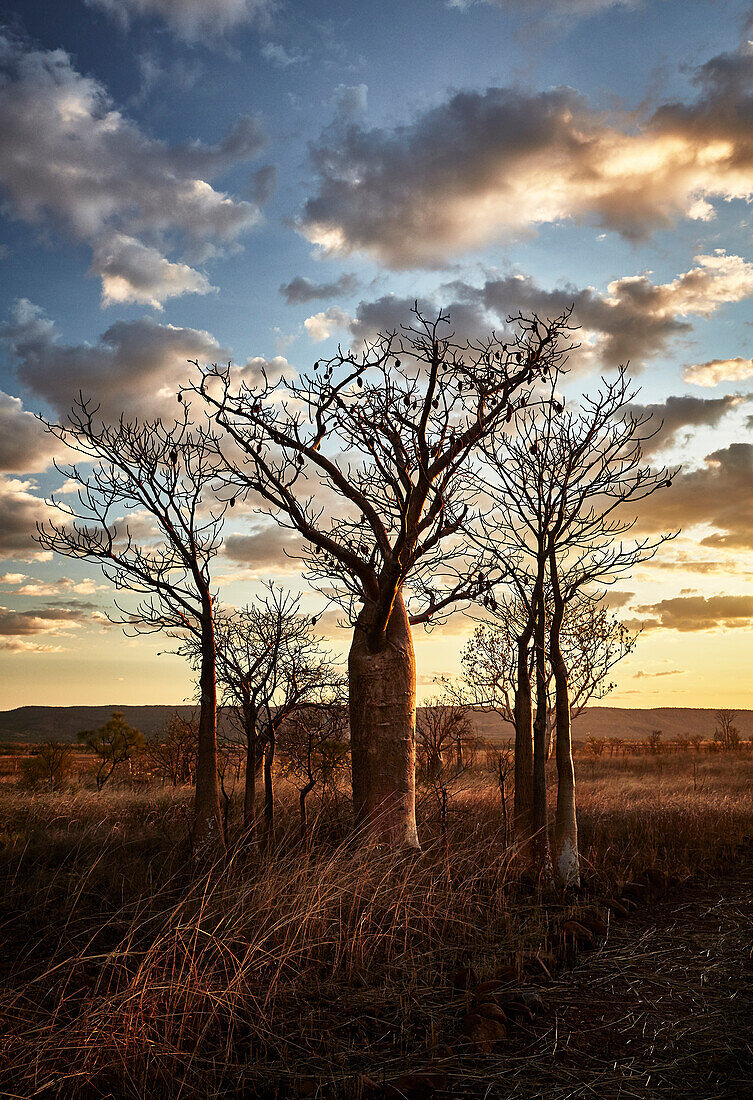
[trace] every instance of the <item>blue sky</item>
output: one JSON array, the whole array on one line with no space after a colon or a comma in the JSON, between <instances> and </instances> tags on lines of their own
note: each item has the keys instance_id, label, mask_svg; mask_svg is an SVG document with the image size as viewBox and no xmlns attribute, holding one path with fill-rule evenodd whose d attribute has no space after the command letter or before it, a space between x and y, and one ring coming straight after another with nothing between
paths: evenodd
<instances>
[{"instance_id":1,"label":"blue sky","mask_svg":"<svg viewBox=\"0 0 753 1100\"><path fill-rule=\"evenodd\" d=\"M641 518L644 529L685 528L661 565L644 567L615 599L630 620L647 624L636 653L619 671L620 705L753 705L743 672L751 658L753 515L746 490L753 479L751 325L753 286L753 59L750 3L714 0L592 0L381 3L273 3L268 0L93 0L6 7L0 41L0 431L0 667L5 685L0 703L178 702L191 690L184 667L145 640L127 641L101 621L110 593L93 568L40 559L29 536L46 492L62 484L29 410L60 415L81 384L110 407L155 414L165 410L188 357L279 360L299 370L333 346L400 321L410 299L454 306L462 329L498 324L522 302L540 310L574 300L584 346L573 365L574 384L585 387L629 358L646 402L668 421L657 460L684 462L674 501ZM226 598L239 603L269 574L300 587L269 532L250 515L243 530L257 533L220 560ZM428 694L435 674L452 671L469 622L460 619L418 644L421 689Z\"/></svg>"}]
</instances>

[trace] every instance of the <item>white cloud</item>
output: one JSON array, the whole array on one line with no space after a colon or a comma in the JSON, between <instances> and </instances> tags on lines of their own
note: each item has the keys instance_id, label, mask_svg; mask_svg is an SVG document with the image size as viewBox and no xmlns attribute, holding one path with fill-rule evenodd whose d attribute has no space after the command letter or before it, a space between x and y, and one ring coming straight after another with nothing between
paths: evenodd
<instances>
[{"instance_id":1,"label":"white cloud","mask_svg":"<svg viewBox=\"0 0 753 1100\"><path fill-rule=\"evenodd\" d=\"M368 129L358 125L328 127L311 151L319 185L305 205L298 225L305 236L331 255L363 251L388 268L444 267L451 256L499 238L520 236L539 225L568 219L595 224L637 241L681 218L704 220L713 217L715 200L753 199L753 52L715 57L695 73L700 94L689 103L667 103L643 121L615 111L610 119L567 86L533 94L509 87L491 87L483 92L461 92L393 129Z\"/></svg>"},{"instance_id":2,"label":"white cloud","mask_svg":"<svg viewBox=\"0 0 753 1100\"><path fill-rule=\"evenodd\" d=\"M549 291L529 276L518 274L488 279L479 286L456 280L446 284L430 299L419 300L419 305L427 314L436 313L439 304L450 313L453 329L460 338L473 338L493 327L502 333L507 317L519 311L553 317L573 306L573 322L581 327L575 336L581 347L571 356L571 363L582 368L612 366L629 361L633 370L639 370L649 358L663 352L673 338L692 332L690 317L709 317L727 303L737 302L753 295L753 263L721 251L695 257L693 266L666 283L654 283L648 274L624 276L609 283L605 291L567 284ZM388 295L373 301L361 301L349 328L352 335L362 340L377 332L396 329L404 322L413 303L413 296L402 298Z\"/></svg>"},{"instance_id":3,"label":"white cloud","mask_svg":"<svg viewBox=\"0 0 753 1100\"><path fill-rule=\"evenodd\" d=\"M238 200L213 188L207 180L257 155L265 143L258 119L244 115L218 144L210 146L198 141L172 146L148 136L115 106L101 83L76 71L67 52L31 50L9 36L0 34L0 184L10 213L29 224L52 228L92 248L91 272L103 280L103 303L138 302L158 305L178 293L205 293L212 289L207 277L179 260L168 259L165 253L188 249L196 255L208 255L233 242L259 221L260 211L255 203Z\"/></svg>"},{"instance_id":4,"label":"white cloud","mask_svg":"<svg viewBox=\"0 0 753 1100\"><path fill-rule=\"evenodd\" d=\"M0 650L12 653L59 653L65 651L65 647L58 645L53 645L34 642L24 641L20 639L2 639L0 642Z\"/></svg>"},{"instance_id":5,"label":"white cloud","mask_svg":"<svg viewBox=\"0 0 753 1100\"><path fill-rule=\"evenodd\" d=\"M738 357L730 359L713 359L702 363L689 365L683 371L683 379L687 382L703 387L710 388L722 382L731 381L743 381L753 377L753 360Z\"/></svg>"},{"instance_id":6,"label":"white cloud","mask_svg":"<svg viewBox=\"0 0 753 1100\"><path fill-rule=\"evenodd\" d=\"M226 360L231 357L207 331L160 324L149 318L112 324L95 344L66 345L60 342L55 326L38 307L23 299L16 303L9 322L0 328L0 337L17 361L17 373L22 383L62 414L70 408L72 398L79 390L99 403L104 417L117 420L121 413L149 418L175 413L177 390L192 376L188 360L195 359L202 363Z\"/></svg>"},{"instance_id":7,"label":"white cloud","mask_svg":"<svg viewBox=\"0 0 753 1100\"><path fill-rule=\"evenodd\" d=\"M36 522L44 520L53 514L42 498L35 494L37 483L30 479L24 480L0 475L0 558L26 562L51 560L52 552L40 550L32 538L36 530Z\"/></svg>"},{"instance_id":8,"label":"white cloud","mask_svg":"<svg viewBox=\"0 0 753 1100\"><path fill-rule=\"evenodd\" d=\"M54 454L60 452L60 448L56 441L46 434L38 420L30 413L24 410L20 400L0 391L0 471L16 473L24 473L43 470L49 465Z\"/></svg>"},{"instance_id":9,"label":"white cloud","mask_svg":"<svg viewBox=\"0 0 753 1100\"><path fill-rule=\"evenodd\" d=\"M348 313L338 307L332 306L326 310L313 315L304 320L304 325L311 341L315 343L322 342L330 337L334 331L339 329L346 330L351 326L352 319Z\"/></svg>"},{"instance_id":10,"label":"white cloud","mask_svg":"<svg viewBox=\"0 0 753 1100\"><path fill-rule=\"evenodd\" d=\"M188 293L204 294L217 289L211 285L204 275L185 264L171 262L164 258L157 249L148 247L138 240L120 233L114 233L96 245L93 252L92 270L102 278L102 306L130 302L146 304L161 310L163 300Z\"/></svg>"}]
</instances>

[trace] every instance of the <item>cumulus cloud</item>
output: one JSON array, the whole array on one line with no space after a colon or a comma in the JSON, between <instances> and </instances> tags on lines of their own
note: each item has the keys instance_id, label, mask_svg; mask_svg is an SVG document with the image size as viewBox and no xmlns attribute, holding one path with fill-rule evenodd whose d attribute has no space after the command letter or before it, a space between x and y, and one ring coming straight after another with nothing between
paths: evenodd
<instances>
[{"instance_id":1,"label":"cumulus cloud","mask_svg":"<svg viewBox=\"0 0 753 1100\"><path fill-rule=\"evenodd\" d=\"M10 211L17 219L43 227L51 226L73 240L87 244L92 250L91 272L102 279L104 305L114 302L139 302L154 306L179 293L205 293L212 288L206 276L179 260L171 260L164 254L180 249L205 257L231 243L260 220L259 206L215 190L207 180L257 155L265 141L257 118L243 116L216 146L196 141L174 147L146 135L116 107L101 83L76 71L67 52L34 50L7 35L0 34L0 141L4 150L0 163L0 186Z\"/></svg>"},{"instance_id":2,"label":"cumulus cloud","mask_svg":"<svg viewBox=\"0 0 753 1100\"><path fill-rule=\"evenodd\" d=\"M190 375L189 359L212 362L228 359L229 355L208 332L158 323L150 318L115 323L106 330L96 344L67 345L61 342L54 325L39 308L24 299L17 302L7 323L0 328L0 337L18 363L17 372L21 382L61 414L68 410L73 396L80 390L100 404L103 417L115 420L122 413L150 418L161 413L172 414L176 408L176 392Z\"/></svg>"},{"instance_id":3,"label":"cumulus cloud","mask_svg":"<svg viewBox=\"0 0 753 1100\"><path fill-rule=\"evenodd\" d=\"M57 653L66 651L64 646L56 645L25 641L17 638L5 638L0 640L0 650L13 653Z\"/></svg>"},{"instance_id":4,"label":"cumulus cloud","mask_svg":"<svg viewBox=\"0 0 753 1100\"><path fill-rule=\"evenodd\" d=\"M336 306L332 306L326 310L313 315L304 320L304 325L311 340L315 343L322 342L330 337L337 329L350 331L353 320L348 313Z\"/></svg>"},{"instance_id":5,"label":"cumulus cloud","mask_svg":"<svg viewBox=\"0 0 753 1100\"><path fill-rule=\"evenodd\" d=\"M24 562L49 560L52 556L49 551L42 551L33 541L32 537L36 530L36 522L50 517L52 513L43 500L35 494L37 486L34 481L0 476L0 557Z\"/></svg>"},{"instance_id":6,"label":"cumulus cloud","mask_svg":"<svg viewBox=\"0 0 753 1100\"><path fill-rule=\"evenodd\" d=\"M280 286L279 290L288 305L302 304L314 300L332 298L354 293L359 287L358 277L353 273L344 273L332 282L316 283L304 276L297 276L288 283Z\"/></svg>"},{"instance_id":7,"label":"cumulus cloud","mask_svg":"<svg viewBox=\"0 0 753 1100\"><path fill-rule=\"evenodd\" d=\"M274 7L274 0L87 0L90 6L99 8L126 27L133 17L151 16L160 19L179 37L192 41L204 36L215 37L246 23L266 23Z\"/></svg>"},{"instance_id":8,"label":"cumulus cloud","mask_svg":"<svg viewBox=\"0 0 753 1100\"><path fill-rule=\"evenodd\" d=\"M250 386L261 383L264 377L272 384L284 376L289 379L296 374L295 370L284 356L279 355L270 359L258 356L248 358L242 368L237 372L243 382Z\"/></svg>"},{"instance_id":9,"label":"cumulus cloud","mask_svg":"<svg viewBox=\"0 0 753 1100\"><path fill-rule=\"evenodd\" d=\"M640 123L631 115L597 111L571 88L561 87L534 94L508 87L489 87L485 92L462 91L391 130L353 125L327 128L312 150L317 187L304 206L299 223L302 234L331 254L346 254L360 249L387 267L444 266L450 256L499 238L518 236L542 224L571 219L618 232L630 240L640 240L682 218L706 220L714 216L713 201L753 198L753 54L743 53L714 58L696 72L697 96L688 103L666 103Z\"/></svg>"},{"instance_id":10,"label":"cumulus cloud","mask_svg":"<svg viewBox=\"0 0 753 1100\"><path fill-rule=\"evenodd\" d=\"M706 597L700 596L680 596L662 600L657 603L639 606L636 610L640 613L652 616L645 624L648 629L672 629L682 632L748 627L753 619L753 596L741 595L719 595Z\"/></svg>"},{"instance_id":11,"label":"cumulus cloud","mask_svg":"<svg viewBox=\"0 0 753 1100\"><path fill-rule=\"evenodd\" d=\"M722 382L747 380L753 376L753 360L736 357L731 359L714 359L698 364L689 365L683 371L683 378L686 382L708 388L712 388Z\"/></svg>"},{"instance_id":12,"label":"cumulus cloud","mask_svg":"<svg viewBox=\"0 0 753 1100\"><path fill-rule=\"evenodd\" d=\"M650 454L668 447L677 445L687 439L691 429L699 427L717 427L724 417L751 397L733 394L724 397L707 399L690 395L670 396L663 402L643 404L634 403L625 407L627 412L639 417L649 417L645 430L654 434L643 445L644 454Z\"/></svg>"},{"instance_id":13,"label":"cumulus cloud","mask_svg":"<svg viewBox=\"0 0 753 1100\"><path fill-rule=\"evenodd\" d=\"M22 403L19 399L0 391L0 472L26 473L45 469L58 449L56 442L44 432L40 423L32 414L24 410Z\"/></svg>"},{"instance_id":14,"label":"cumulus cloud","mask_svg":"<svg viewBox=\"0 0 753 1100\"><path fill-rule=\"evenodd\" d=\"M54 596L69 592L79 595L92 595L97 592L107 590L107 585L98 584L93 580L88 578L78 581L65 577L52 581L45 581L29 578L15 590L14 595L33 596ZM0 583L4 583L1 577Z\"/></svg>"},{"instance_id":15,"label":"cumulus cloud","mask_svg":"<svg viewBox=\"0 0 753 1100\"><path fill-rule=\"evenodd\" d=\"M187 265L168 261L157 249L149 247L136 239L119 233L115 233L95 245L93 252L92 271L100 276L102 281L102 306L132 302L147 304L161 310L163 300L188 293L205 294L214 289L204 275Z\"/></svg>"},{"instance_id":16,"label":"cumulus cloud","mask_svg":"<svg viewBox=\"0 0 753 1100\"><path fill-rule=\"evenodd\" d=\"M572 364L585 368L615 366L629 361L634 372L651 357L665 350L673 338L690 333L693 327L689 317L709 317L724 305L753 295L753 263L720 250L695 256L693 266L667 283L653 282L648 274L624 276L609 283L605 291L568 284L550 290L541 286L530 276L518 274L492 278L477 286L458 279L445 284L433 297L419 300L419 306L431 315L441 305L451 316L452 326L460 338L471 338L493 327L502 332L507 317L519 311L553 317L573 306L573 323L581 327L575 336L581 347L572 355ZM408 318L414 298L387 295L373 301L361 301L349 328L352 334L363 340L378 331L395 329Z\"/></svg>"},{"instance_id":17,"label":"cumulus cloud","mask_svg":"<svg viewBox=\"0 0 753 1100\"><path fill-rule=\"evenodd\" d=\"M88 616L88 612L76 607L51 607L17 611L0 606L0 635L25 636L43 633L52 634L68 633L73 629L79 628Z\"/></svg>"},{"instance_id":18,"label":"cumulus cloud","mask_svg":"<svg viewBox=\"0 0 753 1100\"><path fill-rule=\"evenodd\" d=\"M733 443L707 455L701 468L678 473L673 479L672 487L650 497L641 511L638 526L645 531L658 531L701 526L711 527L712 531L701 539L701 546L720 548L753 549L753 443Z\"/></svg>"},{"instance_id":19,"label":"cumulus cloud","mask_svg":"<svg viewBox=\"0 0 753 1100\"><path fill-rule=\"evenodd\" d=\"M296 555L300 549L300 540L290 532L275 525L266 525L247 534L234 533L226 536L223 546L223 554L232 561L247 565L250 571L261 571L287 573L298 571L299 566L289 555Z\"/></svg>"}]
</instances>

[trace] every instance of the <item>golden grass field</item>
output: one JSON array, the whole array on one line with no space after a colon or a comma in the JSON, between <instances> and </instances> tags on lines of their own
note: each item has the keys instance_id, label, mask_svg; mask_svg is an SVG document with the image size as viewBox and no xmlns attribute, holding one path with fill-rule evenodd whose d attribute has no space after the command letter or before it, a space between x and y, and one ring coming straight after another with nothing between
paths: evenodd
<instances>
[{"instance_id":1,"label":"golden grass field","mask_svg":"<svg viewBox=\"0 0 753 1100\"><path fill-rule=\"evenodd\" d=\"M427 792L419 799L421 855L401 856L362 848L350 833L347 797L323 807L307 848L298 841L294 794L279 783L276 845L266 856L231 826L231 853L225 866L198 878L191 874L187 835L190 790L106 788L100 795L79 783L54 795L19 789L6 757L0 792L0 912L3 940L0 995L0 1094L19 1097L369 1096L369 1080L390 1082L415 1065L463 1064L463 1057L484 1058L466 1050L460 1029L463 995L452 976L469 967L479 982L510 966L522 973L535 955L553 968L573 904L541 898L519 878L513 851L505 841L499 791L480 765L464 776L451 800L446 839L441 839L435 801ZM740 751L588 756L583 746L578 756L580 823L585 899L618 894L621 884L653 869L680 888L711 873L730 846L753 831L753 754L747 744Z\"/></svg>"}]
</instances>

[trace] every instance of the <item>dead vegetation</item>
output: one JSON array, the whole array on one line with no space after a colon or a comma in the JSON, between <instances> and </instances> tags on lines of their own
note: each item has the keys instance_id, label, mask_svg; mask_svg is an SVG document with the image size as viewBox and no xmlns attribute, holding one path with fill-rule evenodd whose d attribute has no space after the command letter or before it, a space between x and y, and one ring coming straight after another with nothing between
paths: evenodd
<instances>
[{"instance_id":1,"label":"dead vegetation","mask_svg":"<svg viewBox=\"0 0 753 1100\"><path fill-rule=\"evenodd\" d=\"M186 868L190 789L37 792L33 796L6 784L0 794L0 908L5 949L2 965L0 1089L14 1096L150 1097L428 1095L481 1080L509 1084L535 1021L548 1001L544 983L575 955L601 940L602 925L637 912L670 889L682 896L692 876L701 881L723 862L739 863L741 838L753 832L753 761L747 752L704 755L700 764L690 755L598 758L586 764L580 790L584 891L576 902L544 901L519 878L512 850L505 845L500 799L494 778L477 767L450 798L443 835L435 798L418 799L424 851L400 857L354 844L346 805L312 806L309 843L301 844L295 795L281 783L276 846L265 855L236 835L226 865L198 881ZM528 1064L529 1081L551 1072L540 1056Z\"/></svg>"}]
</instances>

